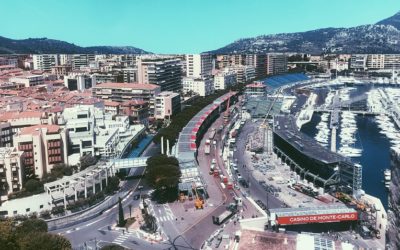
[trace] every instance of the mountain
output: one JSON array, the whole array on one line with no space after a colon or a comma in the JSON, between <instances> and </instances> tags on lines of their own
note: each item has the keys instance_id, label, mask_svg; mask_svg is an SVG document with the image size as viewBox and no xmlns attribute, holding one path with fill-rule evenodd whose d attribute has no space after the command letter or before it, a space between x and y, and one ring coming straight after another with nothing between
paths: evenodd
<instances>
[{"instance_id":1,"label":"mountain","mask_svg":"<svg viewBox=\"0 0 400 250\"><path fill-rule=\"evenodd\" d=\"M400 30L400 11L393 15L393 16L383 20L377 23L377 25L391 25L399 30Z\"/></svg>"},{"instance_id":2,"label":"mountain","mask_svg":"<svg viewBox=\"0 0 400 250\"><path fill-rule=\"evenodd\" d=\"M240 39L226 46L210 52L217 54L244 53L258 53L281 52L298 52L315 54L328 53L400 53L400 12L391 17L383 20L376 24L366 25L348 28L327 28L295 33L286 33L270 35L264 35L251 38Z\"/></svg>"},{"instance_id":3,"label":"mountain","mask_svg":"<svg viewBox=\"0 0 400 250\"><path fill-rule=\"evenodd\" d=\"M45 38L33 38L18 40L11 39L0 36L0 54L40 54L45 53L49 54L53 53L78 54L145 54L150 53L138 48L130 46L103 46L81 47L74 44L63 41Z\"/></svg>"}]
</instances>

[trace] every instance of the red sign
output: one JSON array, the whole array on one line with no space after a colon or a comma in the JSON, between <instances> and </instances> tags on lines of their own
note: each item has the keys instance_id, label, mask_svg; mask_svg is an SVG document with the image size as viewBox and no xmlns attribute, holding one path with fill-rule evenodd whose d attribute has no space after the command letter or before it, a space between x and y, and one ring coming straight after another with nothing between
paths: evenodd
<instances>
[{"instance_id":1,"label":"red sign","mask_svg":"<svg viewBox=\"0 0 400 250\"><path fill-rule=\"evenodd\" d=\"M301 224L315 223L330 222L349 221L353 221L358 219L358 215L357 211L352 213L328 214L312 215L296 216L278 217L276 222L280 225Z\"/></svg>"}]
</instances>

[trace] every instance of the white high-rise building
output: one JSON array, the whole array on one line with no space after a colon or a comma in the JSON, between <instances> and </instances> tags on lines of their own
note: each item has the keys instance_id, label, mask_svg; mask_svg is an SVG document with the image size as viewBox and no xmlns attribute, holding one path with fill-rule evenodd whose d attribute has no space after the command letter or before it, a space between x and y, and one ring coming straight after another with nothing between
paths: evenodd
<instances>
[{"instance_id":1,"label":"white high-rise building","mask_svg":"<svg viewBox=\"0 0 400 250\"><path fill-rule=\"evenodd\" d=\"M187 54L186 57L186 73L187 77L191 77L198 78L210 76L212 74L213 66L213 62L212 55L210 54Z\"/></svg>"},{"instance_id":2,"label":"white high-rise building","mask_svg":"<svg viewBox=\"0 0 400 250\"><path fill-rule=\"evenodd\" d=\"M230 86L232 86L236 84L237 83L236 74L234 71L221 71L223 72L218 72L218 73L214 75L214 89L217 90L223 90Z\"/></svg>"},{"instance_id":3,"label":"white high-rise building","mask_svg":"<svg viewBox=\"0 0 400 250\"><path fill-rule=\"evenodd\" d=\"M33 55L33 68L36 70L47 70L47 71L51 70L51 68L58 65L59 64L58 57L56 54L43 54L39 55Z\"/></svg>"},{"instance_id":4,"label":"white high-rise building","mask_svg":"<svg viewBox=\"0 0 400 250\"><path fill-rule=\"evenodd\" d=\"M214 84L212 79L210 78L202 78L187 77L183 78L183 93L187 93L191 92L196 93L201 96L206 96L212 94L214 91Z\"/></svg>"}]
</instances>

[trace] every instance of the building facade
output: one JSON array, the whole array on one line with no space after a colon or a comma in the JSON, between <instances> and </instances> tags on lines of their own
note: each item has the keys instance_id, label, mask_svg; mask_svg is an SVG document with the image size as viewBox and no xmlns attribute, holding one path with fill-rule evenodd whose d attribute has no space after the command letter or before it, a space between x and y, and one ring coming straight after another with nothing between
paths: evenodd
<instances>
[{"instance_id":1,"label":"building facade","mask_svg":"<svg viewBox=\"0 0 400 250\"><path fill-rule=\"evenodd\" d=\"M218 72L218 73L214 75L214 89L217 90L223 90L229 87L230 86L236 85L237 81L237 76L235 72L233 71L221 71L223 72Z\"/></svg>"},{"instance_id":2,"label":"building facade","mask_svg":"<svg viewBox=\"0 0 400 250\"><path fill-rule=\"evenodd\" d=\"M8 200L8 194L19 191L21 190L24 183L24 178L22 174L24 166L24 152L19 150L15 147L1 147L0 150L0 206L4 201Z\"/></svg>"},{"instance_id":3,"label":"building facade","mask_svg":"<svg viewBox=\"0 0 400 250\"><path fill-rule=\"evenodd\" d=\"M32 56L33 62L33 69L38 70L50 71L51 69L59 64L58 55L56 54L36 54Z\"/></svg>"},{"instance_id":4,"label":"building facade","mask_svg":"<svg viewBox=\"0 0 400 250\"><path fill-rule=\"evenodd\" d=\"M186 93L195 93L202 97L212 94L214 91L214 84L212 79L210 78L199 78L185 77L183 80L183 92Z\"/></svg>"},{"instance_id":5,"label":"building facade","mask_svg":"<svg viewBox=\"0 0 400 250\"><path fill-rule=\"evenodd\" d=\"M207 77L211 75L213 68L213 62L212 55L210 54L188 54L185 56L186 66L186 76L189 77L199 78L203 77Z\"/></svg>"},{"instance_id":6,"label":"building facade","mask_svg":"<svg viewBox=\"0 0 400 250\"><path fill-rule=\"evenodd\" d=\"M165 91L167 92L162 92L156 96L155 103L155 118L158 119L164 119L169 118L173 115L181 111L181 99L179 93L169 92Z\"/></svg>"},{"instance_id":7,"label":"building facade","mask_svg":"<svg viewBox=\"0 0 400 250\"><path fill-rule=\"evenodd\" d=\"M24 174L27 175L36 175L40 178L42 178L44 174L49 172L55 164L64 163L68 163L67 152L67 137L66 130L57 125L38 125L21 129L19 133L14 136L14 144L20 151L24 151L24 167L25 165Z\"/></svg>"},{"instance_id":8,"label":"building facade","mask_svg":"<svg viewBox=\"0 0 400 250\"><path fill-rule=\"evenodd\" d=\"M161 87L161 91L172 91L176 92L181 90L182 86L182 67L180 58L168 57L148 56L138 57L137 64L137 76L138 82L145 84L153 84L157 85Z\"/></svg>"}]
</instances>

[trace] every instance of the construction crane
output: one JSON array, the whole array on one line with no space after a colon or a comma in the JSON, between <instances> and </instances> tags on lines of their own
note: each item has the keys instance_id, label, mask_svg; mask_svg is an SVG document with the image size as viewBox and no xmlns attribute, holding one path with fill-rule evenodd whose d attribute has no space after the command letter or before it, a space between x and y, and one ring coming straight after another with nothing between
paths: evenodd
<instances>
[{"instance_id":1,"label":"construction crane","mask_svg":"<svg viewBox=\"0 0 400 250\"><path fill-rule=\"evenodd\" d=\"M225 109L224 116L224 125L228 125L229 124L230 112L230 100L231 98L229 97L226 110ZM231 91L228 92L231 93Z\"/></svg>"},{"instance_id":2,"label":"construction crane","mask_svg":"<svg viewBox=\"0 0 400 250\"><path fill-rule=\"evenodd\" d=\"M269 126L268 123L268 117L274 106L276 102L279 98L282 93L282 91L281 93L282 87L277 90L277 91L274 99L269 107L269 108L260 127L262 130L263 141L264 149L267 145L266 144L266 133L268 133Z\"/></svg>"},{"instance_id":3,"label":"construction crane","mask_svg":"<svg viewBox=\"0 0 400 250\"><path fill-rule=\"evenodd\" d=\"M195 183L192 183L192 188L194 192L196 199L195 197L195 202L194 202L196 209L203 209L204 202L203 200L199 198L196 187Z\"/></svg>"}]
</instances>

